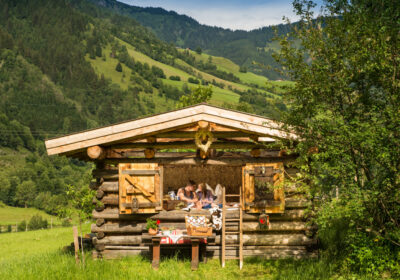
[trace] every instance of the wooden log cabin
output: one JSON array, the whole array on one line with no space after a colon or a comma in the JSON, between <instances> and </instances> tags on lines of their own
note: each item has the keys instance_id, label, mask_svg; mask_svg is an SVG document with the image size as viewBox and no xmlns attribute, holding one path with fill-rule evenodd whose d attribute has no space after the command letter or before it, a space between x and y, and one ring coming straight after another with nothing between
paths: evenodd
<instances>
[{"instance_id":1,"label":"wooden log cabin","mask_svg":"<svg viewBox=\"0 0 400 280\"><path fill-rule=\"evenodd\" d=\"M97 205L93 213L94 224L90 228L95 235L93 257L114 258L140 254L147 255L151 252L151 243L146 237L146 218L160 219L162 227L185 228L185 216L189 213L210 215L209 210L165 210L163 201L169 191L182 188L189 179L199 182L205 182L214 188L218 183L225 187L227 202L230 195L241 195L241 211L224 211L224 225L222 231L214 231L205 248L207 257L256 256L267 258L295 258L312 257L317 254L315 230L307 224L305 214L308 203L303 193L292 180L298 173L293 163L296 156L285 154L275 143L279 139L296 141L296 135L286 133L280 129L280 124L265 117L224 109L205 104L200 104L178 110L47 140L46 147L49 155L62 155L96 163L90 188L97 191L94 201ZM268 215L270 226L266 229L261 227L259 221L260 215ZM232 222L241 216L241 224ZM242 247L234 246L240 240ZM238 233L228 235L229 230Z\"/></svg>"}]
</instances>

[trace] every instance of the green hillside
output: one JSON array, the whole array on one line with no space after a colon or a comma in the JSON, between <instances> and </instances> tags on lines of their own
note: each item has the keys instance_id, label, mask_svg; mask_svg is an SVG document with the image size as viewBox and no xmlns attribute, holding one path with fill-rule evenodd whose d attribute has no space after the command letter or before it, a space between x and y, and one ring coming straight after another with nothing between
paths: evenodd
<instances>
[{"instance_id":1,"label":"green hillside","mask_svg":"<svg viewBox=\"0 0 400 280\"><path fill-rule=\"evenodd\" d=\"M52 220L53 225L60 224L61 220L54 216L50 215L43 211L35 208L25 208L6 206L0 206L0 225L14 225L23 221L28 222L32 216L36 215L40 215L50 223Z\"/></svg>"},{"instance_id":2,"label":"green hillside","mask_svg":"<svg viewBox=\"0 0 400 280\"><path fill-rule=\"evenodd\" d=\"M272 57L273 50L264 47L270 44L275 36L275 28L279 34L287 34L291 29L291 25L285 24L260 28L251 31L233 30L201 24L189 16L178 14L173 11L168 11L161 8L144 7L133 6L113 0L88 0L94 3L99 7L134 19L148 28L161 39L183 48L195 49L199 47L208 53L218 56L223 56L228 58L240 66L244 66L254 73L260 74L274 80L282 78L280 74L273 70L264 67L260 67L258 63L275 67L279 66Z\"/></svg>"},{"instance_id":3,"label":"green hillside","mask_svg":"<svg viewBox=\"0 0 400 280\"><path fill-rule=\"evenodd\" d=\"M59 157L48 157L43 142L48 138L175 109L180 97L191 94L192 88L213 86L212 104L255 113L279 119L279 109L286 108L281 99L283 88L280 83L249 72L240 71L239 65L228 59L178 48L157 38L153 33L133 19L87 1L40 0L24 1L4 0L0 7L0 201L21 211L36 208L53 215L66 204L65 193L69 185L87 189L92 166L83 162Z\"/></svg>"},{"instance_id":4,"label":"green hillside","mask_svg":"<svg viewBox=\"0 0 400 280\"><path fill-rule=\"evenodd\" d=\"M235 106L240 102L245 102L247 101L241 100L241 93L251 90L257 90L258 94L265 95L265 99L269 101L280 100L279 89L278 94L267 91L272 87L280 88L280 86L264 77L250 72L243 73L239 71L240 67L228 59L221 57L216 57L202 53L202 55L192 51L179 50L181 58L175 58L174 62L169 64L158 61L139 51L135 47L129 43L114 36L114 41L102 47L102 57L91 56L88 54L84 57L90 63L98 75L102 75L125 90L135 85L136 81L133 77L137 71L134 66L130 67L116 56L112 55L114 49L113 44L117 44L121 48L125 48L127 52L122 55L128 55L132 61L139 62L150 67L156 67L162 70L164 77L159 77L162 84L173 87L178 91L185 87L190 89L198 85L190 83L190 79L198 80L202 84L213 84L213 96L210 102L216 105L224 105ZM174 107L174 101L167 98L160 98L162 91L152 84L152 94L144 94L140 91L139 96L149 99L155 104L155 113L163 109ZM205 69L200 69L204 65L212 65L218 70L217 74L230 74L238 80L235 82L221 78L210 73ZM116 66L119 61L123 67L121 72L116 71ZM175 77L179 77L179 81L170 79L171 76Z\"/></svg>"}]
</instances>

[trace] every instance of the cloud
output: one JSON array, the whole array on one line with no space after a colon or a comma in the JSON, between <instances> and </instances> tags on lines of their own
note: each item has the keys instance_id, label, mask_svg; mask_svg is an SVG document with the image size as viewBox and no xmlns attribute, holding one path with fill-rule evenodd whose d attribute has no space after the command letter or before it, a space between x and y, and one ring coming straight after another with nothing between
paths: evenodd
<instances>
[{"instance_id":1,"label":"cloud","mask_svg":"<svg viewBox=\"0 0 400 280\"><path fill-rule=\"evenodd\" d=\"M233 29L250 30L270 25L275 25L283 23L282 17L285 16L293 21L297 19L292 7L291 1L262 0L252 1L223 1L219 0L209 1L196 1L158 0L118 0L131 5L146 7L160 7L190 16L203 24Z\"/></svg>"}]
</instances>

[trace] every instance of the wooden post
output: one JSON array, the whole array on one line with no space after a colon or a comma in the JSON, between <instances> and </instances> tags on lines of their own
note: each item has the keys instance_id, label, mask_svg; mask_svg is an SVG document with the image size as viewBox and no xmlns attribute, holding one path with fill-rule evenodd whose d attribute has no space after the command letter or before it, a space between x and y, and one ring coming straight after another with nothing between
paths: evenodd
<instances>
[{"instance_id":1,"label":"wooden post","mask_svg":"<svg viewBox=\"0 0 400 280\"><path fill-rule=\"evenodd\" d=\"M193 270L197 270L199 265L199 245L200 239L198 238L191 238L192 248L192 254L191 269Z\"/></svg>"},{"instance_id":2,"label":"wooden post","mask_svg":"<svg viewBox=\"0 0 400 280\"><path fill-rule=\"evenodd\" d=\"M78 235L78 231L77 226L73 226L73 236L74 244L75 256L76 264L79 264L79 250Z\"/></svg>"},{"instance_id":3,"label":"wooden post","mask_svg":"<svg viewBox=\"0 0 400 280\"><path fill-rule=\"evenodd\" d=\"M160 254L160 245L161 237L152 237L153 251L152 265L153 269L158 270L159 266Z\"/></svg>"},{"instance_id":4,"label":"wooden post","mask_svg":"<svg viewBox=\"0 0 400 280\"><path fill-rule=\"evenodd\" d=\"M221 266L224 267L225 267L225 252L226 246L225 242L226 234L226 226L225 228L226 220L226 191L224 186L222 189L223 193L222 194L222 205L223 203L222 212L222 227L221 246Z\"/></svg>"}]
</instances>

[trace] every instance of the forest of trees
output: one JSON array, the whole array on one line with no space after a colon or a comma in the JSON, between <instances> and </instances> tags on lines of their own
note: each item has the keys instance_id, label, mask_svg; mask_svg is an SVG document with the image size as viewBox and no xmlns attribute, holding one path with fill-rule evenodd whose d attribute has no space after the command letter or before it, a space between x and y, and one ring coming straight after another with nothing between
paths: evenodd
<instances>
[{"instance_id":1,"label":"forest of trees","mask_svg":"<svg viewBox=\"0 0 400 280\"><path fill-rule=\"evenodd\" d=\"M294 150L299 154L298 163L302 168L302 180L309 189L309 196L314 202L311 213L317 226L323 254L327 261L336 265L338 271L364 273L373 279L399 279L400 275L400 87L399 55L400 51L400 5L394 1L326 1L323 15L316 18L313 12L316 4L311 1L296 0L294 5L301 18L300 26L289 36L281 37L281 53L276 57L296 84L283 95L288 103L288 109L283 118L289 130L294 132L302 139ZM300 49L296 40L302 42Z\"/></svg>"}]
</instances>

